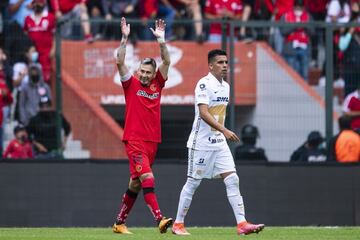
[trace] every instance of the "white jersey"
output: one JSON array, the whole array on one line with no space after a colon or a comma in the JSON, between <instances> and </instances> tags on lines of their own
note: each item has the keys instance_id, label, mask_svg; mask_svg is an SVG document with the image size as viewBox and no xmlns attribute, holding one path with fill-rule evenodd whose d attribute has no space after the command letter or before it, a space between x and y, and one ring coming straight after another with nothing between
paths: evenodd
<instances>
[{"instance_id":1,"label":"white jersey","mask_svg":"<svg viewBox=\"0 0 360 240\"><path fill-rule=\"evenodd\" d=\"M187 144L188 148L197 150L214 151L222 149L227 144L225 136L222 133L211 127L200 117L198 105L200 104L204 104L208 105L209 111L212 116L221 124L224 125L226 114L226 108L229 101L229 84L225 81L219 82L210 72L208 75L199 80L196 86L195 91L195 116L192 128Z\"/></svg>"}]
</instances>

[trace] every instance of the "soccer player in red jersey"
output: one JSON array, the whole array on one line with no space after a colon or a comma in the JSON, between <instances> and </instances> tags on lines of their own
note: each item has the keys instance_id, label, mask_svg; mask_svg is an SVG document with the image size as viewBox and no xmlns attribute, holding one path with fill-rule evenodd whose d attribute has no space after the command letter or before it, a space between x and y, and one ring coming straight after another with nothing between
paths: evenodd
<instances>
[{"instance_id":1,"label":"soccer player in red jersey","mask_svg":"<svg viewBox=\"0 0 360 240\"><path fill-rule=\"evenodd\" d=\"M120 46L116 51L116 61L125 95L126 108L125 115L125 122L123 139L129 160L130 176L129 188L124 195L118 216L113 227L114 233L131 234L125 224L126 219L135 201L140 190L143 189L144 200L149 207L157 222L159 227L160 233L165 233L168 227L172 225L173 220L163 216L160 210L154 190L155 182L152 167L157 150L158 144L161 140L160 113L160 104L161 92L167 79L170 62L170 58L168 50L165 43L165 29L166 23L162 20L156 20L155 29L150 29L160 45L160 50L162 62L156 71L156 61L151 58L147 58L143 59L137 72L138 78L132 75L125 64L126 45L130 31L130 24L126 24L126 18L121 18L121 27L122 37Z\"/></svg>"}]
</instances>

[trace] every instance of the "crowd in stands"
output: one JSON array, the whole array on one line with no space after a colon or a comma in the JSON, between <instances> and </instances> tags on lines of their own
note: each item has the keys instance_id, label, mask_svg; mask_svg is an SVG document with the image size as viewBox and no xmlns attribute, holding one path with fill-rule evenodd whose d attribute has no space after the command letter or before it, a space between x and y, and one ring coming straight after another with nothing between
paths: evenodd
<instances>
[{"instance_id":1,"label":"crowd in stands","mask_svg":"<svg viewBox=\"0 0 360 240\"><path fill-rule=\"evenodd\" d=\"M119 23L113 20L125 16L129 21L135 20L137 24L132 24L131 42L135 44L140 40L152 40L151 32L143 29L151 27L155 18L163 18L166 22L166 40L191 40L201 44L205 41L220 42L222 38L223 28L220 23L205 24L202 20L235 20L242 21L257 20L294 23L307 23L313 20L334 23L360 22L360 0L1 0L0 7L0 105L4 111L0 111L0 125L5 113L26 129L32 118L39 114L41 99L47 98L52 101L51 89L54 85L54 63L55 47L54 34L57 20L64 23L61 33L62 37L86 41L90 44L98 39L117 40L121 38ZM325 33L323 28L315 29L311 27L290 27L260 28L242 27L234 32L238 41L267 40L271 45L304 80L308 79L309 67L319 68L325 71L325 63L319 60L319 49L325 45ZM358 119L360 109L356 101L359 101L358 85L360 78L360 26L350 28L340 28L334 32L334 79L343 78L345 85L346 105L343 110L345 114ZM13 140L22 146L27 142L21 140L23 130L20 126L14 133L20 136ZM257 142L245 142L245 149L249 149ZM178 24L177 19L194 20ZM2 144L2 132L4 124L0 128L0 141ZM81 19L80 25L74 24L74 19ZM302 147L313 147L311 141ZM228 36L230 32L228 26L224 31ZM262 159L267 159L263 150Z\"/></svg>"}]
</instances>

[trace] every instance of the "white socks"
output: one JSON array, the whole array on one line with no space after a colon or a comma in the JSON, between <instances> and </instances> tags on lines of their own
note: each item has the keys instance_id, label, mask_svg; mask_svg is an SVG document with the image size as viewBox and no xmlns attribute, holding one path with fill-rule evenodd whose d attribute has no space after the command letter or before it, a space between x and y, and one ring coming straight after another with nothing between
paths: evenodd
<instances>
[{"instance_id":1,"label":"white socks","mask_svg":"<svg viewBox=\"0 0 360 240\"><path fill-rule=\"evenodd\" d=\"M187 178L187 180L184 186L183 187L181 192L179 201L177 214L175 222L178 223L184 223L184 219L189 209L191 204L192 198L196 189L197 189L201 182L201 180L199 180L191 178Z\"/></svg>"},{"instance_id":2,"label":"white socks","mask_svg":"<svg viewBox=\"0 0 360 240\"><path fill-rule=\"evenodd\" d=\"M240 193L239 186L239 179L236 173L232 173L224 179L224 182L226 186L227 197L232 208L238 225L241 222L246 221L245 216L245 211L244 206L243 199Z\"/></svg>"}]
</instances>

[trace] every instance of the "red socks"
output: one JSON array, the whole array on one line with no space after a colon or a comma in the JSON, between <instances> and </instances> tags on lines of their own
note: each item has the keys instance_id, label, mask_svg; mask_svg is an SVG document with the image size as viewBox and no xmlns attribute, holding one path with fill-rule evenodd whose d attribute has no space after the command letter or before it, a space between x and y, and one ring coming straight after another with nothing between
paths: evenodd
<instances>
[{"instance_id":1,"label":"red socks","mask_svg":"<svg viewBox=\"0 0 360 240\"><path fill-rule=\"evenodd\" d=\"M162 218L163 217L159 208L156 196L154 192L154 187L155 183L154 178L147 178L143 180L141 184L142 186L144 197L144 199L146 203L152 212L154 216L156 221L159 222Z\"/></svg>"},{"instance_id":2,"label":"red socks","mask_svg":"<svg viewBox=\"0 0 360 240\"><path fill-rule=\"evenodd\" d=\"M138 194L128 189L124 195L123 196L121 208L116 220L116 224L123 224L126 220L130 211L132 208L136 200Z\"/></svg>"}]
</instances>

